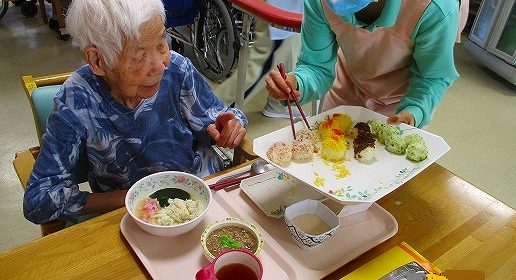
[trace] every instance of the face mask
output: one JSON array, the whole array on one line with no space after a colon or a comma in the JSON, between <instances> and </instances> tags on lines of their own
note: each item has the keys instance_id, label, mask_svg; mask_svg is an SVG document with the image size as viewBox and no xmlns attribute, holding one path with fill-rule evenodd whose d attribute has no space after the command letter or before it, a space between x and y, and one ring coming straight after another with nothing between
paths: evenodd
<instances>
[{"instance_id":1,"label":"face mask","mask_svg":"<svg viewBox=\"0 0 516 280\"><path fill-rule=\"evenodd\" d=\"M340 16L349 15L354 13L362 9L372 2L376 2L378 0L327 0L327 3L330 9L335 13Z\"/></svg>"}]
</instances>

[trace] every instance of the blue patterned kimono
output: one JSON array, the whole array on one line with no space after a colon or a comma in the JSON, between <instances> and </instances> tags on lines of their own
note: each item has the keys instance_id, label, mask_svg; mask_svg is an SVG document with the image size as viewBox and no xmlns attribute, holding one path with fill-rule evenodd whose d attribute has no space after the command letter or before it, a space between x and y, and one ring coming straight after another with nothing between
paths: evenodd
<instances>
[{"instance_id":1,"label":"blue patterned kimono","mask_svg":"<svg viewBox=\"0 0 516 280\"><path fill-rule=\"evenodd\" d=\"M166 69L162 78L159 91L152 97L144 100L134 109L130 109L115 100L111 95L106 84L102 78L93 74L87 65L82 67L65 82L55 98L55 107L47 121L46 131L42 139L41 152L37 159L24 196L24 214L27 219L37 224L56 219L75 221L80 215L85 204L88 193L78 190L75 166L80 155L87 158L89 164L88 180L93 192L104 192L127 189L140 178L159 171L172 170L184 171L202 177L220 170L221 162L211 148L213 141L206 131L208 125L214 123L218 113L232 111L243 126L247 126L247 119L240 110L227 107L214 95L209 85L186 58L172 51L171 62Z\"/></svg>"}]
</instances>

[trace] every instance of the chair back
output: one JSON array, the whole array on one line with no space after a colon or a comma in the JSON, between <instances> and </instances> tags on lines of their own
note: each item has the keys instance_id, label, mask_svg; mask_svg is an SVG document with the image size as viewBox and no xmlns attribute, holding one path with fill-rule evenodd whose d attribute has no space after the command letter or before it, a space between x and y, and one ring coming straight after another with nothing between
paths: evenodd
<instances>
[{"instance_id":1,"label":"chair back","mask_svg":"<svg viewBox=\"0 0 516 280\"><path fill-rule=\"evenodd\" d=\"M66 73L64 74L34 78L30 75L26 76L22 76L22 84L32 110L39 143L41 144L41 139L46 127L46 121L54 106L53 99L62 84L72 73ZM13 161L13 165L23 189L26 189L27 183L32 171L35 160L39 153L39 147L33 147L26 150L17 152ZM40 225L42 237L65 228L65 221L59 220L54 220ZM82 173L78 182L82 182L85 177ZM83 169L87 174L87 167Z\"/></svg>"},{"instance_id":2,"label":"chair back","mask_svg":"<svg viewBox=\"0 0 516 280\"><path fill-rule=\"evenodd\" d=\"M22 81L25 92L30 104L33 114L38 140L41 146L41 139L46 129L46 124L48 117L54 108L54 99L62 84L72 73L66 73L64 74L54 75L35 78L31 76L22 76ZM79 183L87 182L88 168L88 162L85 152L80 154L75 170L76 182Z\"/></svg>"},{"instance_id":3,"label":"chair back","mask_svg":"<svg viewBox=\"0 0 516 280\"><path fill-rule=\"evenodd\" d=\"M180 26L189 24L193 24L195 18L199 12L198 7L199 1L195 0L165 0L163 1L166 17L166 28Z\"/></svg>"},{"instance_id":4,"label":"chair back","mask_svg":"<svg viewBox=\"0 0 516 280\"><path fill-rule=\"evenodd\" d=\"M53 99L59 90L61 85L51 85L47 86L39 87L33 90L30 96L30 100L31 106L33 110L33 116L36 128L37 134L38 139L41 145L41 138L46 128L46 122L49 116L53 109L54 105Z\"/></svg>"}]
</instances>

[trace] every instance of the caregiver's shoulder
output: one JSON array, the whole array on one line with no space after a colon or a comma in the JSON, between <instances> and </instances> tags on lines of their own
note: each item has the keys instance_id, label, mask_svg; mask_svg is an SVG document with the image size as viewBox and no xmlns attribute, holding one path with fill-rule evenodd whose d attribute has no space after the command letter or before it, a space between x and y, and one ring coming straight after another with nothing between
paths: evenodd
<instances>
[{"instance_id":1,"label":"caregiver's shoulder","mask_svg":"<svg viewBox=\"0 0 516 280\"><path fill-rule=\"evenodd\" d=\"M441 13L445 16L457 10L458 10L459 5L459 1L457 0L431 0L431 4L435 5Z\"/></svg>"}]
</instances>

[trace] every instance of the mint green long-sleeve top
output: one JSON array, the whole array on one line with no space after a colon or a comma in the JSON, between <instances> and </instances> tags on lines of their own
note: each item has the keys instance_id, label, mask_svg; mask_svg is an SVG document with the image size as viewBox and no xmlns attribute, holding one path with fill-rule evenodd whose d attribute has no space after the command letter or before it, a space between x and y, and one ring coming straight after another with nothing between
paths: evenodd
<instances>
[{"instance_id":1,"label":"mint green long-sleeve top","mask_svg":"<svg viewBox=\"0 0 516 280\"><path fill-rule=\"evenodd\" d=\"M458 24L458 2L454 0L431 0L427 8L417 23L411 36L414 42L413 57L413 62L410 70L412 74L407 93L401 100L396 112L408 111L413 114L417 127L425 126L430 122L432 113L440 102L446 90L459 76L455 68L453 50ZM321 98L328 92L335 78L335 66L337 55L338 43L335 35L332 31L324 14L321 0L305 0L304 4L305 8L301 32L302 50L294 72L297 79L299 89L302 95L300 102L305 103ZM358 20L355 15L343 16L343 20L359 28L364 28L372 32L378 27L389 27L394 25L400 10L401 0L386 0L385 8L380 17L370 25L366 25Z\"/></svg>"}]
</instances>

